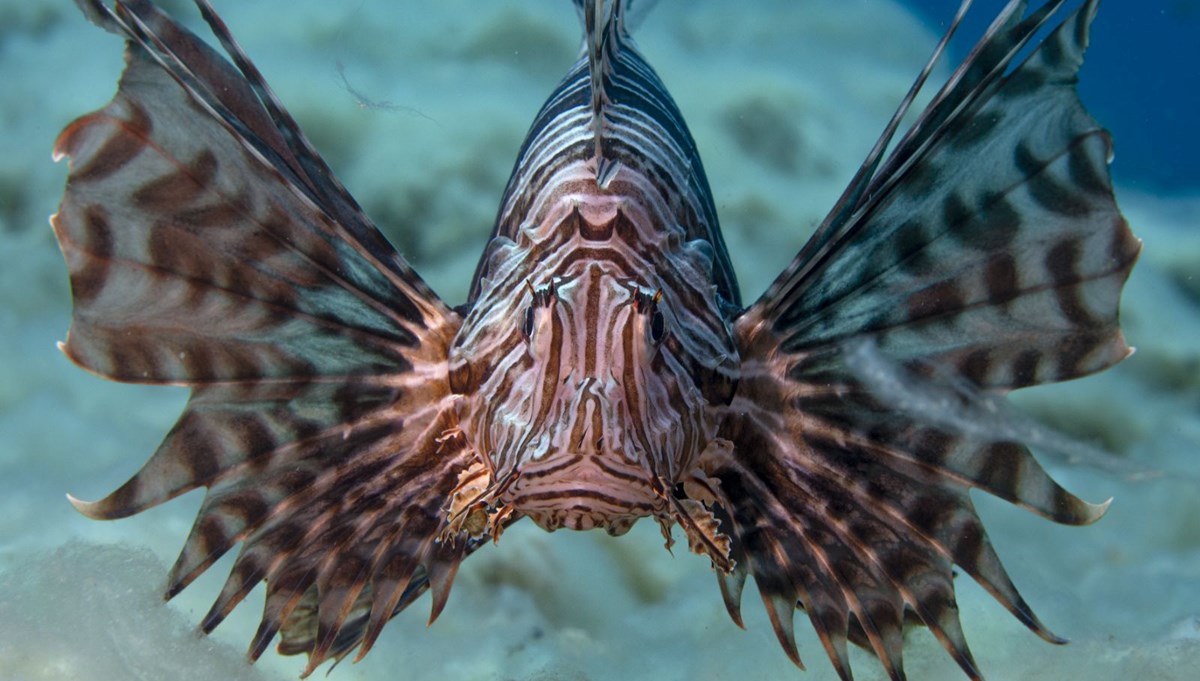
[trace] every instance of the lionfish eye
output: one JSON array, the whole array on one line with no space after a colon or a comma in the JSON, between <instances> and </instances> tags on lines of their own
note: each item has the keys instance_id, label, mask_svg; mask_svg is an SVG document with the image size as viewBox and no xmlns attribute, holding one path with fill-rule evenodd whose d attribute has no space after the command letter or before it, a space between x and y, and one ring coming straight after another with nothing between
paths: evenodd
<instances>
[{"instance_id":1,"label":"lionfish eye","mask_svg":"<svg viewBox=\"0 0 1200 681\"><path fill-rule=\"evenodd\" d=\"M531 305L525 309L522 327L522 332L526 339L528 339L532 337L534 327L535 315L534 307Z\"/></svg>"},{"instance_id":2,"label":"lionfish eye","mask_svg":"<svg viewBox=\"0 0 1200 681\"><path fill-rule=\"evenodd\" d=\"M525 308L522 324L522 332L526 339L530 339L534 332L536 308L552 306L555 300L555 293L558 282L553 278L548 284L535 288L527 279L526 286L532 302Z\"/></svg>"},{"instance_id":3,"label":"lionfish eye","mask_svg":"<svg viewBox=\"0 0 1200 681\"><path fill-rule=\"evenodd\" d=\"M649 314L648 336L652 344L657 345L662 342L666 334L666 321L663 313L658 306L662 298L662 291L660 289L651 295L640 292L634 298L635 309L642 314Z\"/></svg>"},{"instance_id":4,"label":"lionfish eye","mask_svg":"<svg viewBox=\"0 0 1200 681\"><path fill-rule=\"evenodd\" d=\"M655 309L651 317L649 329L650 339L652 343L656 345L662 342L665 335L666 327L665 317L662 311Z\"/></svg>"}]
</instances>

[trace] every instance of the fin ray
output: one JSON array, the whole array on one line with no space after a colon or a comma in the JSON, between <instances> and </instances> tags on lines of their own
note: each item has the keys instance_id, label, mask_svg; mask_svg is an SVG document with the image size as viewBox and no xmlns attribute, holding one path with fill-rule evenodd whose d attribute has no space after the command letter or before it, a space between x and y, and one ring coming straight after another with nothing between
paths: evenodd
<instances>
[{"instance_id":1,"label":"fin ray","mask_svg":"<svg viewBox=\"0 0 1200 681\"><path fill-rule=\"evenodd\" d=\"M795 599L808 613L839 676L852 678L843 650L845 638L874 651L891 679L904 679L902 630L910 619L924 623L968 677L981 678L958 621L952 567L960 566L1023 624L1049 642L1063 642L1036 617L1005 571L970 500L969 489L978 488L1060 523L1083 524L1097 520L1106 506L1087 504L1058 485L1014 436L960 427L933 414L907 410L867 374L879 370L905 386L901 394L945 401L966 416L1012 389L1082 376L1106 368L1129 355L1118 322L1118 296L1140 248L1115 204L1107 168L1112 142L1080 104L1074 87L1096 2L1063 15L1063 2L1051 1L1027 13L1024 2L1010 2L884 162L872 155L820 229L761 298L735 320L743 372L721 436L733 443L733 453L714 472L729 500L730 535L770 608L781 599ZM1043 25L1055 28L1020 64L1012 64Z\"/></svg>"},{"instance_id":2,"label":"fin ray","mask_svg":"<svg viewBox=\"0 0 1200 681\"><path fill-rule=\"evenodd\" d=\"M71 275L75 312L63 352L83 367L113 380L190 386L193 391L182 416L147 463L125 484L98 502L71 501L83 514L99 518L127 517L196 488L206 487L205 499L168 579L167 597L176 595L232 548L241 545L228 578L200 627L211 632L259 583L267 582L267 600L248 654L257 659L278 635L283 653L308 653L307 674L328 659L339 660L427 589L433 573L442 605L457 563L478 546L447 532L443 503L476 453L440 436L456 425L446 364L450 341L460 321L385 241L312 148L206 1L196 3L236 67L146 0L128 0L111 8L97 0L79 0L89 19L127 39L127 66L113 100L103 109L75 120L59 135L55 155L71 159L67 187L53 224ZM400 584L388 560L401 555L409 572L398 596L388 590ZM372 612L375 586L386 595L390 612ZM449 554L440 547L443 536L461 545Z\"/></svg>"}]
</instances>

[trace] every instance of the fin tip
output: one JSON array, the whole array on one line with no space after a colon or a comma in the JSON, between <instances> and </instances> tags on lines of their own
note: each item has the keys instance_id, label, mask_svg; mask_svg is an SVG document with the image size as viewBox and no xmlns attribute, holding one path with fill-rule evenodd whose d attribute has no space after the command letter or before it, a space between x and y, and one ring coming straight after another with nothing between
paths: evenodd
<instances>
[{"instance_id":1,"label":"fin tip","mask_svg":"<svg viewBox=\"0 0 1200 681\"><path fill-rule=\"evenodd\" d=\"M90 502L82 500L68 493L65 496L69 503L74 507L76 511L89 518L99 520L107 518L100 508L100 502Z\"/></svg>"}]
</instances>

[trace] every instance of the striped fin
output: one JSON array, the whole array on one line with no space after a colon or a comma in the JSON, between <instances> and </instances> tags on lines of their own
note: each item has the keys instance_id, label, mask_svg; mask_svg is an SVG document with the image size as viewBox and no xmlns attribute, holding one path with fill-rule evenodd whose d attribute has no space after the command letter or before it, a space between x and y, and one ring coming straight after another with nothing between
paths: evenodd
<instances>
[{"instance_id":1,"label":"striped fin","mask_svg":"<svg viewBox=\"0 0 1200 681\"><path fill-rule=\"evenodd\" d=\"M197 3L238 69L145 0L129 0L114 8L83 0L80 5L96 23L128 39L127 67L112 103L69 124L56 143L55 156L71 158L66 190L52 222L70 272L75 311L64 353L88 371L119 381L192 386L192 395L179 421L143 468L115 492L96 502L71 501L92 518L118 518L134 514L200 486L208 489L197 519L169 578L167 597L177 594L236 544L242 547L227 581L201 628L209 632L259 583L266 580L268 596L263 621L249 654L256 659L281 629L285 651L309 653L308 670L374 636L391 616L431 585L442 604L458 561L473 544L438 539L445 527L444 503L473 454L445 433L456 426L445 367L448 346L461 321L410 269L342 189L205 1Z\"/></svg>"},{"instance_id":2,"label":"striped fin","mask_svg":"<svg viewBox=\"0 0 1200 681\"><path fill-rule=\"evenodd\" d=\"M1027 13L1023 2L1011 2L876 173L873 162L790 266L735 323L744 368L724 434L735 447L716 473L729 500L732 535L765 599L785 651L795 652L780 604L790 603L806 611L841 679L852 678L844 647L847 639L874 651L891 679L904 679L901 632L907 620L922 621L970 678L982 678L958 623L952 569L957 564L1022 622L1046 641L1063 642L1041 623L1010 581L967 495L976 487L1063 524L1089 524L1107 508L1080 500L1052 481L1020 441L952 428L943 419L924 420L875 392L855 361L864 343L914 385L929 384L937 394L1002 393L1010 389L1082 376L1109 367L1129 354L1118 324L1119 295L1140 248L1115 204L1108 169L1110 138L1082 108L1074 88L1096 1L1068 13L1055 0ZM1013 62L1043 25L1057 25L1020 65Z\"/></svg>"}]
</instances>

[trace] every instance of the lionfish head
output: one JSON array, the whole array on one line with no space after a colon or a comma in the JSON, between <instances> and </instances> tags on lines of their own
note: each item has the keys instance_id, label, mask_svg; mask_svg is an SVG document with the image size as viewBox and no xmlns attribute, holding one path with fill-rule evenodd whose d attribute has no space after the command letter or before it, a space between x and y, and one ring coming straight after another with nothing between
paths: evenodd
<instances>
[{"instance_id":1,"label":"lionfish head","mask_svg":"<svg viewBox=\"0 0 1200 681\"><path fill-rule=\"evenodd\" d=\"M669 515L668 494L716 432L708 407L712 401L728 400L731 383L689 352L684 320L661 288L630 277L611 261L582 260L538 284L527 278L511 288L515 303L503 306L479 305L474 309L494 312L468 316L451 358L452 388L464 396L463 429L478 451L490 461L489 495L495 507L528 516L545 529L591 529L601 526L613 534L623 534L639 517Z\"/></svg>"}]
</instances>

